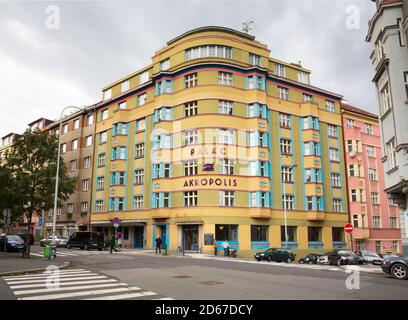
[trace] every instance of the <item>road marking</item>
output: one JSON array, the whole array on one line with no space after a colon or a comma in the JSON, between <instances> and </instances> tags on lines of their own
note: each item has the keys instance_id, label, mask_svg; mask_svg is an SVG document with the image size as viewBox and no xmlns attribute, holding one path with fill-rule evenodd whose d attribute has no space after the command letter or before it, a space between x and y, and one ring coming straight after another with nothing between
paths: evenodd
<instances>
[{"instance_id":1,"label":"road marking","mask_svg":"<svg viewBox=\"0 0 408 320\"><path fill-rule=\"evenodd\" d=\"M50 277L54 277L65 278L82 276L93 275L98 275L95 273L89 273L85 272L77 273L64 274L60 274L57 272L54 273L44 274L38 276L34 276L28 277L28 276L16 279L4 279L7 281L18 281L29 280L46 279Z\"/></svg>"},{"instance_id":2,"label":"road marking","mask_svg":"<svg viewBox=\"0 0 408 320\"><path fill-rule=\"evenodd\" d=\"M173 298L165 297L164 298L152 299L155 300L175 300Z\"/></svg>"},{"instance_id":3,"label":"road marking","mask_svg":"<svg viewBox=\"0 0 408 320\"><path fill-rule=\"evenodd\" d=\"M82 277L68 278L59 279L60 282L64 281L83 280L100 279L104 279L108 277L104 276L101 276L97 275L99 276ZM32 283L40 283L44 281L46 279L40 279L38 280L28 280L24 281L8 282L6 283L9 285L25 284Z\"/></svg>"},{"instance_id":4,"label":"road marking","mask_svg":"<svg viewBox=\"0 0 408 320\"><path fill-rule=\"evenodd\" d=\"M40 278L51 275L52 273L53 275L57 274L61 276L63 275L80 274L89 274L92 272L90 271L75 271L71 272L59 270L54 270L56 271L48 272L44 272L36 274L28 275L22 275L18 276L8 277L2 278L5 280L16 280L28 278L32 279L36 278Z\"/></svg>"},{"instance_id":5,"label":"road marking","mask_svg":"<svg viewBox=\"0 0 408 320\"><path fill-rule=\"evenodd\" d=\"M157 293L149 291L147 291L142 293L145 295L148 296L154 295L157 295Z\"/></svg>"},{"instance_id":6,"label":"road marking","mask_svg":"<svg viewBox=\"0 0 408 320\"><path fill-rule=\"evenodd\" d=\"M133 298L139 297L143 297L144 295L141 293L126 293L128 294L124 294L118 295L108 296L93 298L83 299L86 300L117 300Z\"/></svg>"},{"instance_id":7,"label":"road marking","mask_svg":"<svg viewBox=\"0 0 408 320\"><path fill-rule=\"evenodd\" d=\"M52 288L38 289L26 290L14 291L15 296L16 295L24 295L40 293L58 292L63 291L81 290L97 288L106 288L110 287L127 286L127 284L125 283L108 283L106 284L86 285L82 286L78 286L59 288Z\"/></svg>"},{"instance_id":8,"label":"road marking","mask_svg":"<svg viewBox=\"0 0 408 320\"><path fill-rule=\"evenodd\" d=\"M31 297L18 298L18 300L45 300L60 299L77 297L84 296L99 295L120 292L129 291L131 290L125 287L121 287L123 288L119 288L100 290L96 290L77 292L60 294L48 295L33 296Z\"/></svg>"},{"instance_id":9,"label":"road marking","mask_svg":"<svg viewBox=\"0 0 408 320\"><path fill-rule=\"evenodd\" d=\"M34 253L30 253L30 255L42 257L44 257L44 254Z\"/></svg>"},{"instance_id":10,"label":"road marking","mask_svg":"<svg viewBox=\"0 0 408 320\"><path fill-rule=\"evenodd\" d=\"M99 280L81 281L67 282L63 282L58 285L62 286L74 285L87 284L92 284L113 282L117 282L117 280L115 279L107 279L103 280ZM20 285L14 286L10 286L10 289L21 289L30 288L41 287L45 287L48 285L45 283L41 283L39 284Z\"/></svg>"}]
</instances>

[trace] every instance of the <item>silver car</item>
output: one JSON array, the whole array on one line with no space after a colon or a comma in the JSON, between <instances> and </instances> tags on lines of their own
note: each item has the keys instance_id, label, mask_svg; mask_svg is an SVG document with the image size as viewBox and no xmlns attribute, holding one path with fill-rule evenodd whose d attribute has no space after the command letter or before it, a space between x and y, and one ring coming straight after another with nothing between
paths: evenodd
<instances>
[{"instance_id":1,"label":"silver car","mask_svg":"<svg viewBox=\"0 0 408 320\"><path fill-rule=\"evenodd\" d=\"M322 255L324 256L320 256L316 261L318 265L319 264L328 265L329 263L328 256L326 255Z\"/></svg>"},{"instance_id":2,"label":"silver car","mask_svg":"<svg viewBox=\"0 0 408 320\"><path fill-rule=\"evenodd\" d=\"M67 241L67 240L68 239L56 236L55 235L55 239L57 247L66 247ZM41 240L40 241L40 246L44 247L46 245L51 245L51 244L53 237L51 236L47 236L47 237Z\"/></svg>"},{"instance_id":3,"label":"silver car","mask_svg":"<svg viewBox=\"0 0 408 320\"><path fill-rule=\"evenodd\" d=\"M356 251L356 254L362 258L363 258L364 263L369 263L377 265L381 265L384 260L381 256L377 254L377 253L365 250L358 250L360 251Z\"/></svg>"}]
</instances>

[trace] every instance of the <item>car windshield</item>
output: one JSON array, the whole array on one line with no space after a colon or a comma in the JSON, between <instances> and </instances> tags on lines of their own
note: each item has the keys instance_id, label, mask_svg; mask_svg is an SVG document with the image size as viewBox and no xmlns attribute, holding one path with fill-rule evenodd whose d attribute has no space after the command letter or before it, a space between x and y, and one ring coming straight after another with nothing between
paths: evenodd
<instances>
[{"instance_id":1,"label":"car windshield","mask_svg":"<svg viewBox=\"0 0 408 320\"><path fill-rule=\"evenodd\" d=\"M8 240L16 241L20 241L22 240L19 236L15 235L9 235L7 236Z\"/></svg>"}]
</instances>

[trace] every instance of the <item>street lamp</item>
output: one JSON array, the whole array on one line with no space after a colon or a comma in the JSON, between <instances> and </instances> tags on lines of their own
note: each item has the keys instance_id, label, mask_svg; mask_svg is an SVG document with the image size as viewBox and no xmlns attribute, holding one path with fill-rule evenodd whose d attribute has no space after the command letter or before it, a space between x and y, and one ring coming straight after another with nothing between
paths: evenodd
<instances>
[{"instance_id":1,"label":"street lamp","mask_svg":"<svg viewBox=\"0 0 408 320\"><path fill-rule=\"evenodd\" d=\"M72 108L77 110L80 111L84 110L86 108L81 108L74 106L68 106L63 109L61 113L60 118L58 137L58 146L57 167L56 172L55 187L54 202L53 219L52 240L52 245L55 246L56 224L57 207L58 191L59 175L60 157L61 149L60 142L62 127L63 113L68 109Z\"/></svg>"},{"instance_id":2,"label":"street lamp","mask_svg":"<svg viewBox=\"0 0 408 320\"><path fill-rule=\"evenodd\" d=\"M286 188L284 179L282 179L283 194L284 200L283 199L284 211L284 217L285 235L285 248L287 248L288 240L287 223L287 210L286 193ZM295 164L289 167L290 170L294 169L297 165ZM293 173L292 174L293 176Z\"/></svg>"}]
</instances>

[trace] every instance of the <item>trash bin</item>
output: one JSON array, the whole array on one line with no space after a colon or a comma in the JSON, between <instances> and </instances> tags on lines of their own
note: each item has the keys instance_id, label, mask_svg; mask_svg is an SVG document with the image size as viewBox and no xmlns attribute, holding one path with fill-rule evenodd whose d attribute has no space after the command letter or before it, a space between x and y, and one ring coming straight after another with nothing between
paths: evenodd
<instances>
[{"instance_id":1,"label":"trash bin","mask_svg":"<svg viewBox=\"0 0 408 320\"><path fill-rule=\"evenodd\" d=\"M44 258L50 259L51 253L51 246L49 245L45 245L44 250Z\"/></svg>"}]
</instances>

